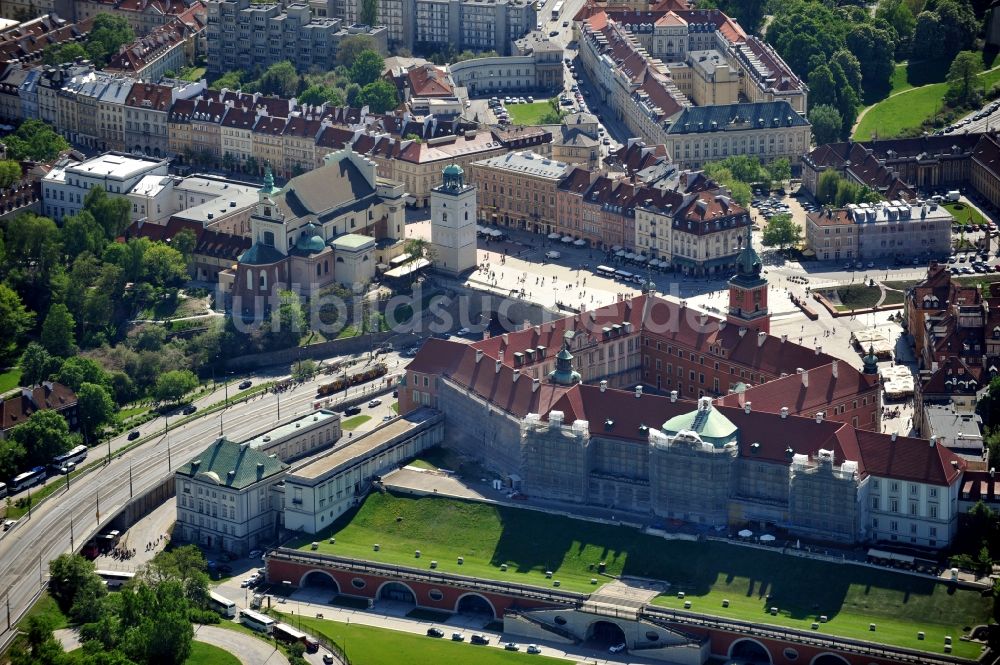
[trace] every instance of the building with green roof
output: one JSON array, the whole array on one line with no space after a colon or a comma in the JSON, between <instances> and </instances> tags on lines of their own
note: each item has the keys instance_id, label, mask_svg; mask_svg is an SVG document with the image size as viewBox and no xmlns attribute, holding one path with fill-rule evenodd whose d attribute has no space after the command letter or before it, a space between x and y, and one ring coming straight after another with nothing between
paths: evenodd
<instances>
[{"instance_id":1,"label":"building with green roof","mask_svg":"<svg viewBox=\"0 0 1000 665\"><path fill-rule=\"evenodd\" d=\"M237 443L220 437L196 457L175 470L177 518L174 534L175 539L196 544L207 550L221 550L243 556L273 540L281 523L284 481L289 466L275 456L266 454L247 443Z\"/></svg>"}]
</instances>

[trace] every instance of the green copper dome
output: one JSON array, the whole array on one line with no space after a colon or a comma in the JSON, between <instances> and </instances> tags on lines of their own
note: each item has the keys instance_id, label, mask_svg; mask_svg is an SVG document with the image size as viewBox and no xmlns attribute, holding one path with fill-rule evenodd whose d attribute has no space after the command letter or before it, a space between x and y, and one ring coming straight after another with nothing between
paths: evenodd
<instances>
[{"instance_id":1,"label":"green copper dome","mask_svg":"<svg viewBox=\"0 0 1000 665\"><path fill-rule=\"evenodd\" d=\"M737 258L737 275L741 277L750 278L759 278L762 267L761 260L752 245L752 226L746 226L746 238L740 253Z\"/></svg>"},{"instance_id":2,"label":"green copper dome","mask_svg":"<svg viewBox=\"0 0 1000 665\"><path fill-rule=\"evenodd\" d=\"M684 431L696 432L702 440L718 448L722 447L731 442L735 442L738 437L738 428L724 415L712 407L710 398L700 398L697 410L676 416L665 422L661 428L664 433L672 436Z\"/></svg>"},{"instance_id":3,"label":"green copper dome","mask_svg":"<svg viewBox=\"0 0 1000 665\"><path fill-rule=\"evenodd\" d=\"M324 240L318 232L318 228L313 223L309 223L304 229L296 243L296 248L302 251L311 252L319 252L324 250L326 245Z\"/></svg>"},{"instance_id":4,"label":"green copper dome","mask_svg":"<svg viewBox=\"0 0 1000 665\"><path fill-rule=\"evenodd\" d=\"M562 385L572 385L581 382L581 375L577 372L573 370L572 362L574 357L568 347L569 341L565 340L562 349L556 357L556 368L548 374L549 381Z\"/></svg>"},{"instance_id":5,"label":"green copper dome","mask_svg":"<svg viewBox=\"0 0 1000 665\"><path fill-rule=\"evenodd\" d=\"M446 176L462 176L464 173L464 171L460 165L454 163L449 165L444 168L443 173Z\"/></svg>"}]
</instances>

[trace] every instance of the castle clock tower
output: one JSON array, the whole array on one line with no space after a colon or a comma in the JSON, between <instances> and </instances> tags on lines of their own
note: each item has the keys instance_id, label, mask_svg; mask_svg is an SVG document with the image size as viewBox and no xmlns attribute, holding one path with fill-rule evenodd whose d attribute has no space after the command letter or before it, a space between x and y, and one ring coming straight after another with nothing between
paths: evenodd
<instances>
[{"instance_id":1,"label":"castle clock tower","mask_svg":"<svg viewBox=\"0 0 1000 665\"><path fill-rule=\"evenodd\" d=\"M761 261L752 246L752 229L748 224L737 261L737 272L729 281L729 303L727 315L727 322L736 326L767 333L770 333L770 314L767 301L768 291L768 283L761 275Z\"/></svg>"}]
</instances>

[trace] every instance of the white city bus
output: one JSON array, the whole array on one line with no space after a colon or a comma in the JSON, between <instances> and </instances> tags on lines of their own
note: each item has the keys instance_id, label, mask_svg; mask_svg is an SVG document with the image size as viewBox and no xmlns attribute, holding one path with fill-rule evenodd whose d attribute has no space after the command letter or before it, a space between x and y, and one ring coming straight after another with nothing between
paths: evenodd
<instances>
[{"instance_id":1,"label":"white city bus","mask_svg":"<svg viewBox=\"0 0 1000 665\"><path fill-rule=\"evenodd\" d=\"M94 572L104 580L108 589L117 589L136 577L134 572L123 571L101 570L99 569Z\"/></svg>"},{"instance_id":2,"label":"white city bus","mask_svg":"<svg viewBox=\"0 0 1000 665\"><path fill-rule=\"evenodd\" d=\"M259 612L247 609L244 609L239 611L240 622L254 630L270 635L276 621L270 617Z\"/></svg>"},{"instance_id":3,"label":"white city bus","mask_svg":"<svg viewBox=\"0 0 1000 665\"><path fill-rule=\"evenodd\" d=\"M31 470L24 472L16 476L11 482L11 491L16 493L40 483L44 481L46 477L46 472L44 467L36 467Z\"/></svg>"},{"instance_id":4,"label":"white city bus","mask_svg":"<svg viewBox=\"0 0 1000 665\"><path fill-rule=\"evenodd\" d=\"M552 10L552 20L559 20L564 4L565 3L561 0L556 3Z\"/></svg>"},{"instance_id":5,"label":"white city bus","mask_svg":"<svg viewBox=\"0 0 1000 665\"><path fill-rule=\"evenodd\" d=\"M209 606L223 616L230 619L237 617L237 608L235 602L211 590L209 597Z\"/></svg>"}]
</instances>

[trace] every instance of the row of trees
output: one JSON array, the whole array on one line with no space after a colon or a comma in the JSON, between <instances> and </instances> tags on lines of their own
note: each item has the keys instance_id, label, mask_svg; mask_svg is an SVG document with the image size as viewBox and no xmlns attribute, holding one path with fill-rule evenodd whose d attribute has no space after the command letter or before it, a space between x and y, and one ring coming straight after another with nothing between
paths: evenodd
<instances>
[{"instance_id":1,"label":"row of trees","mask_svg":"<svg viewBox=\"0 0 1000 665\"><path fill-rule=\"evenodd\" d=\"M380 78L385 64L373 39L367 35L353 35L344 39L338 48L336 69L329 71L300 75L291 62L285 61L272 65L255 77L243 71L229 71L211 83L213 89L238 89L289 98L296 97L303 104L317 104L328 103L335 106L368 106L374 113L382 113L395 108L398 103L397 91L392 84Z\"/></svg>"},{"instance_id":2,"label":"row of trees","mask_svg":"<svg viewBox=\"0 0 1000 665\"><path fill-rule=\"evenodd\" d=\"M72 41L49 45L43 52L43 62L50 65L72 62L81 59L90 59L96 68L103 68L111 56L118 52L121 46L132 42L135 38L134 32L125 18L107 13L99 13L94 17L91 31L87 34L82 42Z\"/></svg>"},{"instance_id":3,"label":"row of trees","mask_svg":"<svg viewBox=\"0 0 1000 665\"><path fill-rule=\"evenodd\" d=\"M3 142L6 147L8 157L14 160L28 160L42 162L47 162L53 160L62 152L70 148L69 143L46 123L36 119L29 119L22 123L14 133L4 137Z\"/></svg>"},{"instance_id":4,"label":"row of trees","mask_svg":"<svg viewBox=\"0 0 1000 665\"><path fill-rule=\"evenodd\" d=\"M870 188L845 178L835 171L830 170L822 172L817 180L816 198L819 203L839 208L852 203L875 203L881 200L881 196Z\"/></svg>"}]
</instances>

